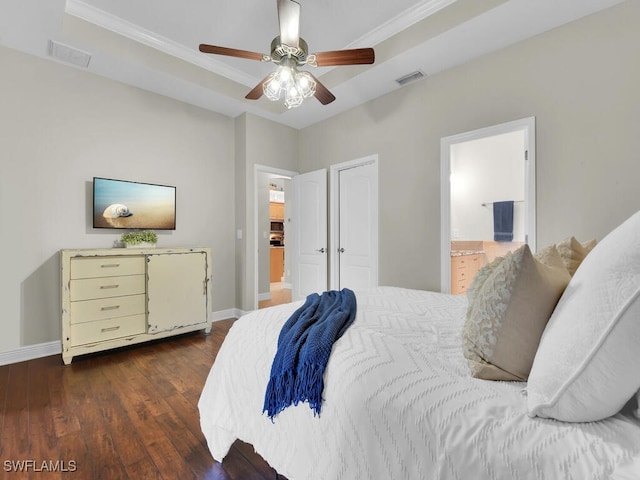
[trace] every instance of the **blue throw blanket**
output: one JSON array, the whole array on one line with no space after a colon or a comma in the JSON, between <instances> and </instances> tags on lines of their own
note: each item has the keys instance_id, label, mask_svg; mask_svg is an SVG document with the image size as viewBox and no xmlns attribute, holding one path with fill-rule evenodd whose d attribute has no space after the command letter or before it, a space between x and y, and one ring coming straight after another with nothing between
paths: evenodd
<instances>
[{"instance_id":1,"label":"blue throw blanket","mask_svg":"<svg viewBox=\"0 0 640 480\"><path fill-rule=\"evenodd\" d=\"M270 379L266 389L263 411L272 419L286 407L307 401L314 414L320 414L323 388L323 376L334 342L339 339L354 320L356 315L356 300L354 292L346 288L340 291L328 291L319 295L315 293L308 296L304 304L294 312L282 328L279 336L277 351L272 364Z\"/></svg>"}]
</instances>

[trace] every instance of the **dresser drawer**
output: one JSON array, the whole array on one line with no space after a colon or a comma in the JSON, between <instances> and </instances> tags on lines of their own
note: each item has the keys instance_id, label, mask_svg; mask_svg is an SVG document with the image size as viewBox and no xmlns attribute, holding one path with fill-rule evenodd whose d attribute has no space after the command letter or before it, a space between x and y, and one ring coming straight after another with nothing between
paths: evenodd
<instances>
[{"instance_id":1,"label":"dresser drawer","mask_svg":"<svg viewBox=\"0 0 640 480\"><path fill-rule=\"evenodd\" d=\"M146 297L143 293L138 295L132 295L106 298L102 299L78 301L71 302L70 307L70 318L71 324L81 323L112 318L142 314L146 313L146 305L145 301Z\"/></svg>"},{"instance_id":2,"label":"dresser drawer","mask_svg":"<svg viewBox=\"0 0 640 480\"><path fill-rule=\"evenodd\" d=\"M118 256L96 257L82 257L72 258L70 264L70 279L76 279L115 276L145 274L145 256Z\"/></svg>"},{"instance_id":3,"label":"dresser drawer","mask_svg":"<svg viewBox=\"0 0 640 480\"><path fill-rule=\"evenodd\" d=\"M79 279L70 281L70 301L88 300L120 296L143 294L145 293L145 275L130 275L126 276L97 278Z\"/></svg>"},{"instance_id":4,"label":"dresser drawer","mask_svg":"<svg viewBox=\"0 0 640 480\"><path fill-rule=\"evenodd\" d=\"M456 257L452 257L452 268L456 269L460 269L463 270L468 268L469 264L469 260L468 256L460 256Z\"/></svg>"},{"instance_id":5,"label":"dresser drawer","mask_svg":"<svg viewBox=\"0 0 640 480\"><path fill-rule=\"evenodd\" d=\"M71 325L71 337L70 342L72 346L84 345L133 335L145 333L146 329L146 325L145 314L102 320Z\"/></svg>"}]
</instances>

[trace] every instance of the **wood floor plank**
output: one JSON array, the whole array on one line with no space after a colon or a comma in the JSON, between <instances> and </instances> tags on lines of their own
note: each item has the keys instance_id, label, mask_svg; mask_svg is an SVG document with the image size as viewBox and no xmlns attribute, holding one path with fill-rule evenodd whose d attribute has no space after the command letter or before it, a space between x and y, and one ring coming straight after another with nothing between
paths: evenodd
<instances>
[{"instance_id":1,"label":"wood floor plank","mask_svg":"<svg viewBox=\"0 0 640 480\"><path fill-rule=\"evenodd\" d=\"M21 462L29 459L28 422L28 362L21 362L10 366L7 384L7 397L5 409L3 435L3 460L17 463L12 464L11 469L12 479L27 479L29 474L21 466Z\"/></svg>"},{"instance_id":2,"label":"wood floor plank","mask_svg":"<svg viewBox=\"0 0 640 480\"><path fill-rule=\"evenodd\" d=\"M200 428L197 403L211 366L234 319L214 323L211 334L207 335L197 332L138 346L76 357L71 365L63 366L59 355L0 367L0 458L18 461L28 459L57 462L57 472L11 472L9 479L67 479L142 480L146 479L251 480L277 479L275 471L254 452L251 445L235 442L223 463L216 462L209 452Z\"/></svg>"},{"instance_id":3,"label":"wood floor plank","mask_svg":"<svg viewBox=\"0 0 640 480\"><path fill-rule=\"evenodd\" d=\"M2 452L2 434L4 422L4 416L7 398L8 396L8 383L9 379L10 365L4 365L0 367L0 455Z\"/></svg>"},{"instance_id":4,"label":"wood floor plank","mask_svg":"<svg viewBox=\"0 0 640 480\"><path fill-rule=\"evenodd\" d=\"M234 447L229 452L222 463L224 470L228 472L232 479L253 480L272 480L275 478L275 474L270 471L266 471L262 469L262 465L257 465L248 459L241 451L238 447L239 442L235 442Z\"/></svg>"},{"instance_id":5,"label":"wood floor plank","mask_svg":"<svg viewBox=\"0 0 640 480\"><path fill-rule=\"evenodd\" d=\"M125 410L120 401L120 392L115 387L107 378L103 371L110 367L106 364L104 369L96 372L90 379L90 384L93 396L101 410L104 419L114 444L114 446L125 466L139 462L146 456L145 451L135 429L132 425Z\"/></svg>"},{"instance_id":6,"label":"wood floor plank","mask_svg":"<svg viewBox=\"0 0 640 480\"><path fill-rule=\"evenodd\" d=\"M214 463L202 441L204 437L194 435L172 411L159 417L156 419L170 439L176 450L185 461L194 474L196 478L203 478L210 470Z\"/></svg>"},{"instance_id":7,"label":"wood floor plank","mask_svg":"<svg viewBox=\"0 0 640 480\"><path fill-rule=\"evenodd\" d=\"M80 423L75 411L71 408L72 404L72 396L66 376L64 374L64 368L52 368L49 372L47 383L49 389L50 403L55 431L58 438L71 433L76 433L80 431Z\"/></svg>"},{"instance_id":8,"label":"wood floor plank","mask_svg":"<svg viewBox=\"0 0 640 480\"><path fill-rule=\"evenodd\" d=\"M145 378L136 378L136 385L128 385L127 398L123 400L123 407L127 411L128 417L136 431L153 463L160 472L169 471L174 472L176 478L184 479L195 478L189 467L178 453L167 435L162 429L155 417L168 412L170 408L163 399L151 397L144 383Z\"/></svg>"},{"instance_id":9,"label":"wood floor plank","mask_svg":"<svg viewBox=\"0 0 640 480\"><path fill-rule=\"evenodd\" d=\"M34 470L38 475L38 479L48 480L53 479L60 479L64 463L60 460L57 438L53 421L53 415L50 405L48 382L48 371L51 365L50 356L29 363L28 387L29 397L28 401L29 415L28 433L29 439L29 459L33 460L35 464Z\"/></svg>"},{"instance_id":10,"label":"wood floor plank","mask_svg":"<svg viewBox=\"0 0 640 480\"><path fill-rule=\"evenodd\" d=\"M89 359L85 362L67 367L65 371L71 378L70 386L72 395L72 404L77 413L81 426L81 431L86 443L90 447L87 451L87 463L84 475L90 468L93 478L126 478L125 470L99 406L95 400L90 387L92 378L99 370L99 364L93 359Z\"/></svg>"},{"instance_id":11,"label":"wood floor plank","mask_svg":"<svg viewBox=\"0 0 640 480\"><path fill-rule=\"evenodd\" d=\"M62 479L68 479L89 478L92 473L92 466L89 457L87 444L80 430L76 432L71 432L62 436L58 437L58 444L60 459L64 461L67 469L62 471Z\"/></svg>"},{"instance_id":12,"label":"wood floor plank","mask_svg":"<svg viewBox=\"0 0 640 480\"><path fill-rule=\"evenodd\" d=\"M126 469L129 479L149 480L163 480L164 478L149 457L144 457L144 458L135 463L126 466Z\"/></svg>"}]
</instances>

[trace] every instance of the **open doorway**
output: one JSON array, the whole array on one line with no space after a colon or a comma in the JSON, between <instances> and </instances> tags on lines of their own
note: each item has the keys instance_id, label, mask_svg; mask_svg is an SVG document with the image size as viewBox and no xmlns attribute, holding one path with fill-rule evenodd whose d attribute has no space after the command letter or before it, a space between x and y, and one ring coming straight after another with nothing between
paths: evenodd
<instances>
[{"instance_id":1,"label":"open doorway","mask_svg":"<svg viewBox=\"0 0 640 480\"><path fill-rule=\"evenodd\" d=\"M535 119L532 117L443 138L441 142L441 180L442 196L441 233L441 290L448 293L465 294L475 275L480 268L494 259L527 243L535 253ZM503 227L505 207L507 212L506 232Z\"/></svg>"},{"instance_id":2,"label":"open doorway","mask_svg":"<svg viewBox=\"0 0 640 480\"><path fill-rule=\"evenodd\" d=\"M256 264L256 304L259 309L291 302L291 273L290 258L287 239L288 225L291 220L290 208L291 190L291 178L294 173L268 167L261 167L256 169L256 190L255 194L256 204L256 245L257 249Z\"/></svg>"}]
</instances>

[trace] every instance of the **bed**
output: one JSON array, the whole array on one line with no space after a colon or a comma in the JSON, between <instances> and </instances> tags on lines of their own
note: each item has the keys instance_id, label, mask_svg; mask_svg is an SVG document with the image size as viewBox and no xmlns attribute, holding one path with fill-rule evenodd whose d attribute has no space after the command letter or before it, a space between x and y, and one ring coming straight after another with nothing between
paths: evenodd
<instances>
[{"instance_id":1,"label":"bed","mask_svg":"<svg viewBox=\"0 0 640 480\"><path fill-rule=\"evenodd\" d=\"M222 461L236 438L250 443L271 466L291 480L322 479L431 479L640 480L640 241L640 211L599 241L578 242L574 236L532 254L527 244L481 268L464 297L395 287L381 287L355 292L357 311L354 321L332 345L324 373L321 414L315 415L305 402L286 408L271 419L262 410L281 328L302 302L252 312L233 323L208 376L199 403L202 430L214 459Z\"/></svg>"},{"instance_id":2,"label":"bed","mask_svg":"<svg viewBox=\"0 0 640 480\"><path fill-rule=\"evenodd\" d=\"M316 479L577 479L638 479L640 468L640 421L634 414L635 403L631 402L617 415L598 422L570 423L528 416L524 382L494 382L472 378L462 351L461 334L468 302L465 297L392 287L382 287L356 292L358 311L355 322L335 344L327 366L321 415L315 416L306 403L285 409L272 421L262 412L265 390L280 328L300 303L287 304L250 313L234 323L221 348L207 380L199 403L202 429L213 457L221 462L236 438L249 443L274 469L291 480Z\"/></svg>"}]
</instances>

